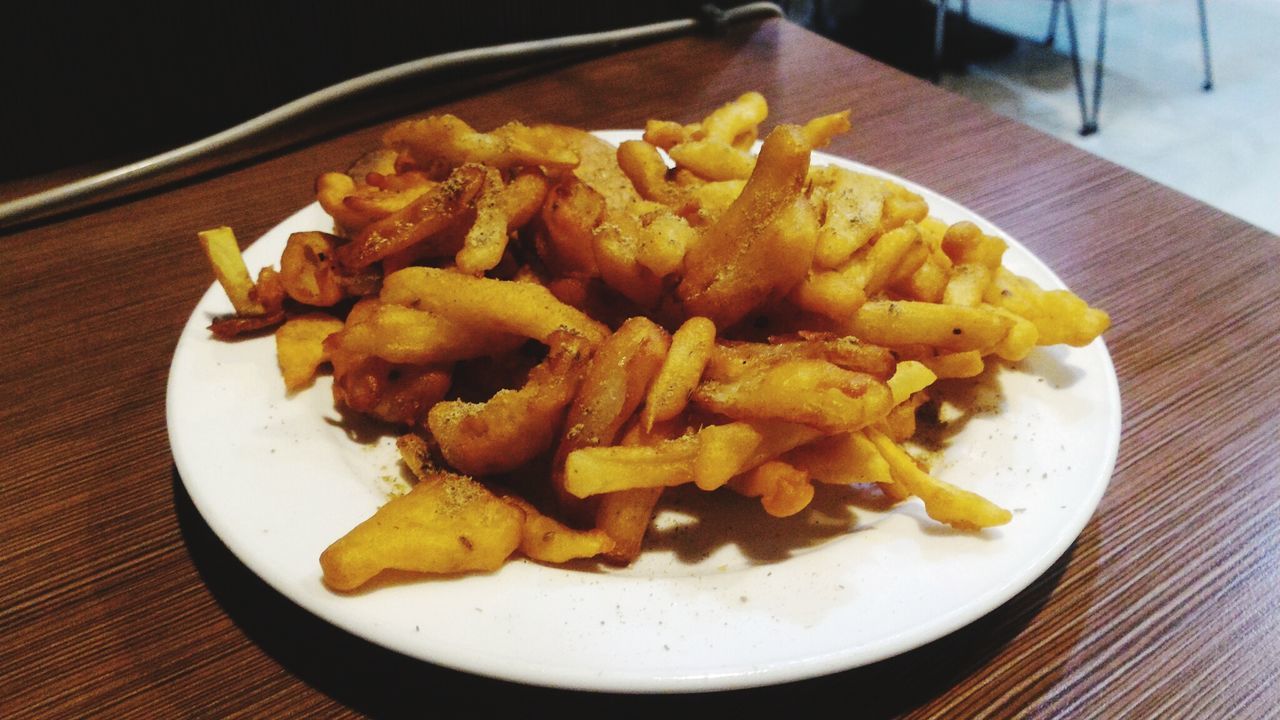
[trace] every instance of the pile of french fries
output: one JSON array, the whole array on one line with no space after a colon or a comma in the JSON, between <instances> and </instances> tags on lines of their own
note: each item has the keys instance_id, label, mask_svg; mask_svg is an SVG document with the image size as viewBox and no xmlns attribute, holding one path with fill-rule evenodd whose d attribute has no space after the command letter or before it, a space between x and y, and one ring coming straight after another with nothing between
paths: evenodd
<instances>
[{"instance_id":1,"label":"pile of french fries","mask_svg":"<svg viewBox=\"0 0 1280 720\"><path fill-rule=\"evenodd\" d=\"M335 232L300 232L289 237L278 268L266 267L252 280L229 228L198 235L236 312L210 326L219 338L274 329L280 368L289 392L308 387L323 365L331 365L336 405L403 427L397 447L418 482L325 550L320 558L326 584L339 591L357 589L385 571L452 573L495 570L515 553L548 564L592 557L623 565L637 558L663 489L683 485L758 498L766 515L784 517L804 510L819 484L869 484L894 503L917 497L935 520L971 532L1009 522L1010 513L984 498L931 477L902 445L916 433L916 414L937 378L975 378L993 358L1016 362L1040 344L1087 345L1108 327L1109 317L1065 290L1046 291L1001 266L1006 243L966 221L949 226L932 217L923 198L894 182L836 167L810 167L811 151L849 128L848 111L773 129L752 154L768 105L759 93L747 93L692 125L651 119L641 139L614 147L581 130L513 122L483 133L450 114L400 123L345 173L327 173L316 181L317 200L334 220Z\"/></svg>"}]
</instances>

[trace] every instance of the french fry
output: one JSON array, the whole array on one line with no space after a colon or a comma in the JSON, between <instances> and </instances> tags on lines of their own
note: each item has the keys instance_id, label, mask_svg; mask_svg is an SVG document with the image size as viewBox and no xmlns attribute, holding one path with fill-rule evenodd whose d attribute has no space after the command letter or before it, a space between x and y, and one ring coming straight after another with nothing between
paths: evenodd
<instances>
[{"instance_id":1,"label":"french fry","mask_svg":"<svg viewBox=\"0 0 1280 720\"><path fill-rule=\"evenodd\" d=\"M784 125L774 130L765 141L755 169L739 198L686 254L685 277L676 291L688 314L709 317L720 328L728 328L771 299L782 297L805 276L812 261L817 231L816 214L801 192L808 170L809 150L798 128Z\"/></svg>"},{"instance_id":2,"label":"french fry","mask_svg":"<svg viewBox=\"0 0 1280 720\"><path fill-rule=\"evenodd\" d=\"M468 475L480 476L513 471L548 450L559 433L568 406L578 389L589 357L584 341L572 334L564 333L552 338L552 349L547 358L531 372L525 385L517 390L502 390L484 403L472 403L456 400L439 402L430 409L426 423L439 444L441 453L451 466Z\"/></svg>"},{"instance_id":3,"label":"french fry","mask_svg":"<svg viewBox=\"0 0 1280 720\"><path fill-rule=\"evenodd\" d=\"M330 344L351 353L376 356L393 363L418 364L444 363L507 352L515 349L525 340L521 337L474 326L457 323L431 312L375 301L364 306L369 312L355 321L350 320Z\"/></svg>"},{"instance_id":4,"label":"french fry","mask_svg":"<svg viewBox=\"0 0 1280 720\"><path fill-rule=\"evenodd\" d=\"M601 529L579 530L569 527L542 513L528 501L515 495L503 495L502 500L524 512L519 549L522 554L535 561L554 564L562 564L572 560L589 558L612 553L617 544L606 531Z\"/></svg>"},{"instance_id":5,"label":"french fry","mask_svg":"<svg viewBox=\"0 0 1280 720\"><path fill-rule=\"evenodd\" d=\"M991 348L1000 343L1013 325L1009 318L991 309L962 307L912 301L876 301L863 304L850 320L847 329L850 333L867 342L887 346L910 345L926 345L953 352Z\"/></svg>"},{"instance_id":6,"label":"french fry","mask_svg":"<svg viewBox=\"0 0 1280 720\"><path fill-rule=\"evenodd\" d=\"M401 210L366 226L348 243L338 248L336 254L340 265L347 270L358 270L397 253L404 251L443 231L470 209L470 204L484 184L486 170L480 165L464 165L453 172L446 181L435 187Z\"/></svg>"},{"instance_id":7,"label":"french fry","mask_svg":"<svg viewBox=\"0 0 1280 720\"><path fill-rule=\"evenodd\" d=\"M392 499L374 514L327 548L319 557L324 579L329 587L341 591L355 590L385 570L399 570L423 573L445 574L497 570L520 545L525 514L518 508L496 497L481 484L463 476L438 471L433 477L419 482L408 494Z\"/></svg>"},{"instance_id":8,"label":"french fry","mask_svg":"<svg viewBox=\"0 0 1280 720\"><path fill-rule=\"evenodd\" d=\"M592 344L600 342L608 334L605 326L582 312L557 300L546 288L540 285L474 277L441 269L424 267L409 267L392 274L384 280L381 297L384 302L415 307L438 315L463 326L483 327L490 330L536 339L546 344L557 330L565 329L578 334Z\"/></svg>"},{"instance_id":9,"label":"french fry","mask_svg":"<svg viewBox=\"0 0 1280 720\"><path fill-rule=\"evenodd\" d=\"M903 486L910 494L920 498L924 502L926 511L931 518L960 530L974 531L1008 523L1012 518L1011 513L978 495L933 478L919 468L913 459L890 438L880 431L869 429L865 432L889 465L895 481Z\"/></svg>"},{"instance_id":10,"label":"french fry","mask_svg":"<svg viewBox=\"0 0 1280 720\"><path fill-rule=\"evenodd\" d=\"M643 426L651 431L655 422L669 420L682 413L698 384L715 348L716 329L714 323L705 318L695 317L689 319L673 334L670 347L661 367L649 390L642 415Z\"/></svg>"},{"instance_id":11,"label":"french fry","mask_svg":"<svg viewBox=\"0 0 1280 720\"><path fill-rule=\"evenodd\" d=\"M277 358L287 391L293 392L310 385L319 366L330 357L325 345L325 339L343 328L343 321L322 313L311 313L291 318L275 331Z\"/></svg>"},{"instance_id":12,"label":"french fry","mask_svg":"<svg viewBox=\"0 0 1280 720\"><path fill-rule=\"evenodd\" d=\"M228 226L198 232L198 239L219 283L227 294L237 315L248 316L266 314L263 305L252 298L254 284L246 267L234 234Z\"/></svg>"}]
</instances>

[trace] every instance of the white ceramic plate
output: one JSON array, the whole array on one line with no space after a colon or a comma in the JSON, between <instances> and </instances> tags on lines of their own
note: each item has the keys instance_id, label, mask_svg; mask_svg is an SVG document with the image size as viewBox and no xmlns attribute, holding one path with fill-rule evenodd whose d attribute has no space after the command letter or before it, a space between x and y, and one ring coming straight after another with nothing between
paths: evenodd
<instances>
[{"instance_id":1,"label":"white ceramic plate","mask_svg":"<svg viewBox=\"0 0 1280 720\"><path fill-rule=\"evenodd\" d=\"M337 595L323 586L317 558L326 546L373 513L402 481L392 437L363 438L340 424L326 377L295 397L285 397L270 336L238 342L214 341L206 328L211 318L231 310L216 284L203 297L179 339L168 380L168 428L177 468L195 505L217 535L256 574L299 605L345 630L403 654L465 671L539 685L611 691L702 691L772 684L830 673L881 660L946 635L999 606L1041 575L1065 551L1089 520L1111 476L1119 441L1120 405L1116 376L1105 344L1037 350L1016 369L996 372L973 402L984 409L951 438L934 469L938 477L981 493L1015 513L1011 524L977 535L953 532L929 520L916 500L884 513L849 508L837 492L820 495L811 510L788 520L770 519L754 503L730 494L676 493L651 532L646 553L629 569L562 569L514 559L496 573L413 582L355 595ZM331 228L329 218L314 204L291 216L245 252L250 269L276 263L291 231ZM1005 264L1048 288L1063 286L1052 272L1012 238ZM1009 236L945 197L898 179L927 199L934 215L949 222L967 218L1004 238ZM813 160L884 175L871 167L816 153ZM635 133L601 133L615 143Z\"/></svg>"}]
</instances>

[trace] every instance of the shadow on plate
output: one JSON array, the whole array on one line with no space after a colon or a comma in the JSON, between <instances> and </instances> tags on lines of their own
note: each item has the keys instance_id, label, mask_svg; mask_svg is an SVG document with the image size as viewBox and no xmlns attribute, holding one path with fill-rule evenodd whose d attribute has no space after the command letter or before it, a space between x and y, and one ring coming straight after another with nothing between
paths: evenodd
<instances>
[{"instance_id":1,"label":"shadow on plate","mask_svg":"<svg viewBox=\"0 0 1280 720\"><path fill-rule=\"evenodd\" d=\"M858 717L891 717L922 706L983 668L1039 614L1063 576L1075 548L1069 549L1046 573L1004 605L961 630L915 650L875 664L819 678L763 688L692 695L624 696L533 687L470 675L402 656L334 627L292 603L251 572L222 544L195 509L175 469L172 476L175 512L193 564L219 605L246 635L291 674L341 704L373 717L419 717L449 707L464 707L482 714L514 707L536 707L549 713L604 713L634 716L685 710L775 709L789 711L835 707L851 708ZM840 704L827 706L826 699Z\"/></svg>"}]
</instances>

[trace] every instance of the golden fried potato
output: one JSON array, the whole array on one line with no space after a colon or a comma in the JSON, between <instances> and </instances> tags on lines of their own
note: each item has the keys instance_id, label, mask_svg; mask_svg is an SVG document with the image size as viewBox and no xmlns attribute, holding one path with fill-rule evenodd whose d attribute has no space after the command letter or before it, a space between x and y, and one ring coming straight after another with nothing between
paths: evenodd
<instances>
[{"instance_id":1,"label":"golden fried potato","mask_svg":"<svg viewBox=\"0 0 1280 720\"><path fill-rule=\"evenodd\" d=\"M910 397L929 386L937 380L937 376L925 365L917 361L907 360L898 363L894 374L886 383L890 390L893 403L898 405L904 402Z\"/></svg>"},{"instance_id":2,"label":"golden fried potato","mask_svg":"<svg viewBox=\"0 0 1280 720\"><path fill-rule=\"evenodd\" d=\"M646 398L642 416L643 426L651 431L655 422L669 420L683 412L688 403L689 397L699 384L704 369L715 349L716 329L714 323L705 318L695 317L688 320L673 334L669 350Z\"/></svg>"},{"instance_id":3,"label":"golden fried potato","mask_svg":"<svg viewBox=\"0 0 1280 720\"><path fill-rule=\"evenodd\" d=\"M644 199L664 204L678 213L686 213L692 209L692 199L687 189L668 179L668 167L655 146L643 141L624 141L617 148L617 164L629 179L638 194Z\"/></svg>"},{"instance_id":4,"label":"golden fried potato","mask_svg":"<svg viewBox=\"0 0 1280 720\"><path fill-rule=\"evenodd\" d=\"M740 421L721 425L707 425L694 433L648 445L589 447L579 448L568 454L565 462L564 487L570 494L581 498L639 488L670 487L691 483L706 491L719 489L733 477L821 436L822 432L806 425L781 421Z\"/></svg>"},{"instance_id":5,"label":"golden fried potato","mask_svg":"<svg viewBox=\"0 0 1280 720\"><path fill-rule=\"evenodd\" d=\"M406 250L443 231L462 215L471 211L470 204L483 186L487 171L480 165L465 165L456 169L446 181L435 187L401 210L366 226L348 243L339 247L336 253L341 266L348 270L358 270L389 256Z\"/></svg>"},{"instance_id":6,"label":"golden fried potato","mask_svg":"<svg viewBox=\"0 0 1280 720\"><path fill-rule=\"evenodd\" d=\"M538 251L544 262L558 274L580 277L591 277L599 274L596 257L594 234L603 220L608 207L606 197L572 174L549 189L541 215L547 230L538 243Z\"/></svg>"},{"instance_id":7,"label":"golden fried potato","mask_svg":"<svg viewBox=\"0 0 1280 720\"><path fill-rule=\"evenodd\" d=\"M847 132L851 129L850 116L850 109L839 112L821 116L813 119L804 124L801 129L811 148L816 149L826 146L837 135Z\"/></svg>"},{"instance_id":8,"label":"golden fried potato","mask_svg":"<svg viewBox=\"0 0 1280 720\"><path fill-rule=\"evenodd\" d=\"M290 235L281 257L280 279L287 294L295 300L304 304L321 307L333 306L346 297L346 291L338 276L334 255L337 237L319 232L301 232Z\"/></svg>"},{"instance_id":9,"label":"golden fried potato","mask_svg":"<svg viewBox=\"0 0 1280 720\"><path fill-rule=\"evenodd\" d=\"M603 494L599 496L596 512L596 529L604 533L613 540L613 547L603 553L606 560L613 564L626 565L638 558L642 549L643 539L652 521L654 511L663 491L664 487L645 487Z\"/></svg>"},{"instance_id":10,"label":"golden fried potato","mask_svg":"<svg viewBox=\"0 0 1280 720\"><path fill-rule=\"evenodd\" d=\"M814 194L821 197L823 204L823 222L819 233L815 255L815 265L822 268L833 269L840 266L881 231L881 219L885 197L884 187L878 178L833 166L814 169L810 174Z\"/></svg>"},{"instance_id":11,"label":"golden fried potato","mask_svg":"<svg viewBox=\"0 0 1280 720\"><path fill-rule=\"evenodd\" d=\"M355 590L385 570L399 570L423 573L445 574L497 570L520 545L524 523L524 511L493 495L482 485L467 477L436 471L430 479L419 482L409 493L391 500L374 514L327 548L319 557L324 579L329 587L341 591Z\"/></svg>"},{"instance_id":12,"label":"golden fried potato","mask_svg":"<svg viewBox=\"0 0 1280 720\"><path fill-rule=\"evenodd\" d=\"M674 146L667 151L678 167L689 170L704 179L714 181L740 180L749 178L757 161L749 153L728 143L712 140L691 140Z\"/></svg>"},{"instance_id":13,"label":"golden fried potato","mask_svg":"<svg viewBox=\"0 0 1280 720\"><path fill-rule=\"evenodd\" d=\"M251 297L254 284L243 259L235 235L229 227L225 226L199 232L197 236L200 243L219 283L227 295L237 315L246 316L266 314L264 306Z\"/></svg>"},{"instance_id":14,"label":"golden fried potato","mask_svg":"<svg viewBox=\"0 0 1280 720\"><path fill-rule=\"evenodd\" d=\"M994 347L1003 340L1013 324L1010 319L992 309L942 305L915 301L877 301L863 304L849 321L847 329L854 335L870 343L889 346L906 345L926 345L948 351L986 350Z\"/></svg>"},{"instance_id":15,"label":"golden fried potato","mask_svg":"<svg viewBox=\"0 0 1280 720\"><path fill-rule=\"evenodd\" d=\"M786 517L796 514L808 506L815 494L809 473L782 461L774 460L763 463L750 471L730 480L727 486L746 497L759 497L766 512L775 517Z\"/></svg>"},{"instance_id":16,"label":"golden fried potato","mask_svg":"<svg viewBox=\"0 0 1280 720\"><path fill-rule=\"evenodd\" d=\"M817 217L801 191L808 171L809 149L798 127L779 126L766 139L753 174L737 200L686 254L685 277L676 291L688 314L708 317L720 328L728 328L768 301L782 297L805 276L812 261L817 232Z\"/></svg>"},{"instance_id":17,"label":"golden fried potato","mask_svg":"<svg viewBox=\"0 0 1280 720\"><path fill-rule=\"evenodd\" d=\"M438 315L460 325L485 328L491 331L511 334L534 339L549 345L552 334L562 329L577 333L593 345L608 335L607 327L575 308L559 301L545 287L535 284L474 277L438 268L408 267L385 278L380 298L386 303L412 306Z\"/></svg>"},{"instance_id":18,"label":"golden fried potato","mask_svg":"<svg viewBox=\"0 0 1280 720\"><path fill-rule=\"evenodd\" d=\"M1090 343L1110 326L1110 317L1104 311L1089 307L1081 298L1066 290L1043 290L1031 280L1001 268L995 274L993 285L998 291L998 303L1000 307L1032 322L1038 331L1036 343L1040 345L1066 344L1079 347Z\"/></svg>"},{"instance_id":19,"label":"golden fried potato","mask_svg":"<svg viewBox=\"0 0 1280 720\"><path fill-rule=\"evenodd\" d=\"M881 483L888 484L893 482L889 465L862 431L856 431L822 437L789 451L780 457L786 463L809 474L813 480L827 484L846 485L858 483Z\"/></svg>"},{"instance_id":20,"label":"golden fried potato","mask_svg":"<svg viewBox=\"0 0 1280 720\"><path fill-rule=\"evenodd\" d=\"M402 122L394 126L384 134L383 141L388 147L405 150L419 167L435 171L448 170L469 163L478 163L504 170L515 167L539 166L551 168L570 168L578 164L578 158L564 138L546 126L531 129L515 121L487 133L479 132L455 116L447 114Z\"/></svg>"},{"instance_id":21,"label":"golden fried potato","mask_svg":"<svg viewBox=\"0 0 1280 720\"><path fill-rule=\"evenodd\" d=\"M712 412L734 419L764 420L773 419L805 424L828 433L855 430L882 419L894 405L888 386L870 375L846 370L825 360L815 359L786 360L758 372L753 372L731 382L704 380L691 396L692 402Z\"/></svg>"},{"instance_id":22,"label":"golden fried potato","mask_svg":"<svg viewBox=\"0 0 1280 720\"><path fill-rule=\"evenodd\" d=\"M553 337L551 351L547 358L532 371L525 385L517 390L502 390L484 403L471 403L458 400L439 402L428 413L428 426L439 445L441 453L451 466L468 475L480 476L512 471L545 452L560 433L566 409L578 390L589 356L587 348L581 338L569 333L560 333Z\"/></svg>"},{"instance_id":23,"label":"golden fried potato","mask_svg":"<svg viewBox=\"0 0 1280 720\"><path fill-rule=\"evenodd\" d=\"M873 429L866 429L866 434L889 464L894 480L905 488L910 494L920 498L924 502L926 511L931 518L960 530L976 530L1006 524L1012 519L1011 513L978 495L933 478L919 468L913 459L891 439L883 433Z\"/></svg>"},{"instance_id":24,"label":"golden fried potato","mask_svg":"<svg viewBox=\"0 0 1280 720\"><path fill-rule=\"evenodd\" d=\"M326 342L334 372L333 394L336 404L373 417L386 422L417 426L424 422L430 408L443 399L450 386L452 377L449 368L437 365L408 365L394 364L377 357L358 355L342 351Z\"/></svg>"},{"instance_id":25,"label":"golden fried potato","mask_svg":"<svg viewBox=\"0 0 1280 720\"><path fill-rule=\"evenodd\" d=\"M547 179L538 168L522 170L510 183L503 183L500 173L492 168L487 168L484 187L475 198L475 220L465 235L462 247L454 257L459 272L479 275L496 267L503 257L510 235L530 221L542 205L548 190Z\"/></svg>"},{"instance_id":26,"label":"golden fried potato","mask_svg":"<svg viewBox=\"0 0 1280 720\"><path fill-rule=\"evenodd\" d=\"M716 109L702 120L697 129L693 134L693 139L706 139L732 145L740 138L747 135L754 137L757 126L767 118L769 110L766 99L759 92L749 91Z\"/></svg>"},{"instance_id":27,"label":"golden fried potato","mask_svg":"<svg viewBox=\"0 0 1280 720\"><path fill-rule=\"evenodd\" d=\"M565 491L563 469L565 458L576 449L613 443L623 426L638 408L669 349L670 339L665 331L648 319L638 316L629 319L597 348L565 421L565 428L553 461L552 483L561 501L571 512L580 513L584 510L571 500Z\"/></svg>"},{"instance_id":28,"label":"golden fried potato","mask_svg":"<svg viewBox=\"0 0 1280 720\"><path fill-rule=\"evenodd\" d=\"M555 564L562 564L572 560L590 558L611 553L617 544L608 533L602 529L580 530L571 528L542 513L528 501L515 495L505 495L502 499L522 511L524 515L519 551L527 557L535 561Z\"/></svg>"},{"instance_id":29,"label":"golden fried potato","mask_svg":"<svg viewBox=\"0 0 1280 720\"><path fill-rule=\"evenodd\" d=\"M349 317L344 328L329 344L352 354L376 356L393 363L418 365L449 362L504 353L516 349L524 340L521 336L495 331L483 326L454 322L433 312L372 300L361 305L364 311L358 318Z\"/></svg>"},{"instance_id":30,"label":"golden fried potato","mask_svg":"<svg viewBox=\"0 0 1280 720\"><path fill-rule=\"evenodd\" d=\"M319 366L330 358L325 343L326 339L343 328L343 321L322 313L312 313L291 318L275 331L277 358L287 391L293 392L311 384Z\"/></svg>"}]
</instances>

